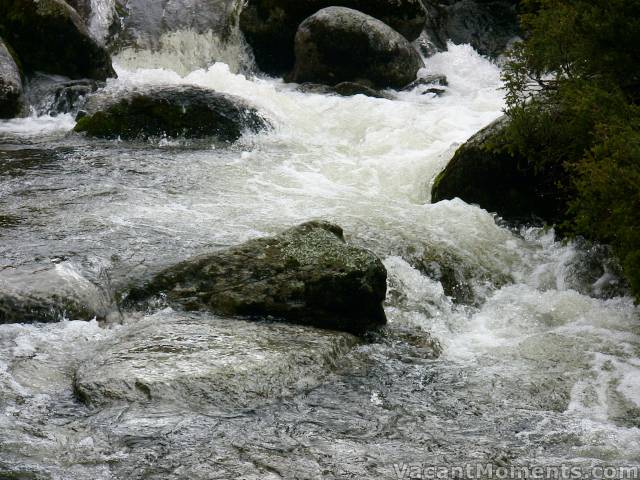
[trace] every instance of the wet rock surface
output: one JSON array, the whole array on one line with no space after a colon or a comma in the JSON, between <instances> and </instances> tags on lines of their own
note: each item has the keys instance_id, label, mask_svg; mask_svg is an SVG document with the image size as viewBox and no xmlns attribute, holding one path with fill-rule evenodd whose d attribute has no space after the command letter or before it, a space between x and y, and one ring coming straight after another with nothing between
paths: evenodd
<instances>
[{"instance_id":1,"label":"wet rock surface","mask_svg":"<svg viewBox=\"0 0 640 480\"><path fill-rule=\"evenodd\" d=\"M355 82L343 82L333 86L307 82L302 84L298 87L298 91L305 93L310 93L346 96L363 95L375 98L393 99L393 96L386 92L374 89L368 86Z\"/></svg>"},{"instance_id":2,"label":"wet rock surface","mask_svg":"<svg viewBox=\"0 0 640 480\"><path fill-rule=\"evenodd\" d=\"M24 269L11 272L4 271L0 281L0 324L14 323L55 322L65 319L82 320L118 318L119 314L117 307L105 290L80 274L74 266L65 261L49 268L44 268L29 270Z\"/></svg>"},{"instance_id":3,"label":"wet rock surface","mask_svg":"<svg viewBox=\"0 0 640 480\"><path fill-rule=\"evenodd\" d=\"M418 71L424 65L418 53L404 37L377 19L355 10L341 7L329 7L318 12L304 21L296 32L295 45L296 62L289 79L298 83L313 82L334 85L344 82L353 82L364 83L379 88L402 88L414 80Z\"/></svg>"},{"instance_id":4,"label":"wet rock surface","mask_svg":"<svg viewBox=\"0 0 640 480\"><path fill-rule=\"evenodd\" d=\"M61 0L3 0L0 4L0 34L15 50L27 74L37 71L66 76L73 79L86 78L101 80L116 76L108 52L93 39L79 14L71 7Z\"/></svg>"},{"instance_id":5,"label":"wet rock surface","mask_svg":"<svg viewBox=\"0 0 640 480\"><path fill-rule=\"evenodd\" d=\"M444 50L449 40L456 44L471 44L480 54L495 57L505 52L509 42L520 34L517 7L517 1L511 0L424 0L425 6L429 13L425 29L424 54L428 56L436 50Z\"/></svg>"},{"instance_id":6,"label":"wet rock surface","mask_svg":"<svg viewBox=\"0 0 640 480\"><path fill-rule=\"evenodd\" d=\"M200 34L212 31L222 38L229 34L236 20L239 6L237 1L231 0L118 0L116 8L118 18L111 27L110 47L115 50L127 47L155 49L159 47L163 35L179 31L190 31Z\"/></svg>"},{"instance_id":7,"label":"wet rock surface","mask_svg":"<svg viewBox=\"0 0 640 480\"><path fill-rule=\"evenodd\" d=\"M299 25L308 17L326 7L337 6L355 9L378 19L390 26L411 41L417 38L422 30L426 19L426 12L419 0L403 0L391 2L386 0L250 0L244 8L240 17L240 25L245 37L253 49L258 66L267 73L280 74L289 70L294 63L294 38Z\"/></svg>"},{"instance_id":8,"label":"wet rock surface","mask_svg":"<svg viewBox=\"0 0 640 480\"><path fill-rule=\"evenodd\" d=\"M0 37L0 119L7 118L12 118L20 114L23 107L23 90L20 71L18 66L11 53Z\"/></svg>"},{"instance_id":9,"label":"wet rock surface","mask_svg":"<svg viewBox=\"0 0 640 480\"><path fill-rule=\"evenodd\" d=\"M64 77L41 74L35 74L28 82L26 97L29 103L36 111L40 115L54 115L65 113L74 113L79 110L88 96L104 86L104 82L94 80L86 79L71 80Z\"/></svg>"},{"instance_id":10,"label":"wet rock surface","mask_svg":"<svg viewBox=\"0 0 640 480\"><path fill-rule=\"evenodd\" d=\"M333 362L357 343L356 337L348 334L291 325L258 323L219 318L202 318L196 315L178 315L168 310L118 332L116 341L102 347L76 371L74 383L75 393L84 403L95 406L121 401L132 402L150 402L205 403L222 410L244 409L259 406L282 397L301 392L315 386L330 372Z\"/></svg>"},{"instance_id":11,"label":"wet rock surface","mask_svg":"<svg viewBox=\"0 0 640 480\"><path fill-rule=\"evenodd\" d=\"M170 87L153 87L143 91L134 90L112 94L100 93L90 97L79 115L75 131L97 137L130 139L167 136L193 138L213 137L224 142L234 142L245 132L257 132L268 127L268 123L256 110L241 98L209 89L192 86L172 86Z\"/></svg>"},{"instance_id":12,"label":"wet rock surface","mask_svg":"<svg viewBox=\"0 0 640 480\"><path fill-rule=\"evenodd\" d=\"M162 272L142 288L132 290L128 298L130 302L140 301L161 294L170 305L177 305L189 310L206 310L222 314L258 317L270 316L295 323L358 333L384 325L387 320L382 306L386 293L386 269L379 259L367 250L346 244L340 227L324 222L317 221L306 223L288 230L274 237L260 238L222 252L194 258Z\"/></svg>"}]
</instances>

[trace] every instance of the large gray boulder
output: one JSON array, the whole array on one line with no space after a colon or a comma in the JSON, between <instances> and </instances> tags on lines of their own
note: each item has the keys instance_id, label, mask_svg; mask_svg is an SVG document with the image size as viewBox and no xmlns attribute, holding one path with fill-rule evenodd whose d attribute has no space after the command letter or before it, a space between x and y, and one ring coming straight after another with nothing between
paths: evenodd
<instances>
[{"instance_id":1,"label":"large gray boulder","mask_svg":"<svg viewBox=\"0 0 640 480\"><path fill-rule=\"evenodd\" d=\"M93 39L79 14L62 0L1 0L0 5L0 34L15 50L27 74L38 71L66 76L73 79L86 78L101 80L116 76L108 52Z\"/></svg>"},{"instance_id":2,"label":"large gray boulder","mask_svg":"<svg viewBox=\"0 0 640 480\"><path fill-rule=\"evenodd\" d=\"M525 158L510 151L505 136L505 129L508 124L508 117L503 116L473 136L458 149L445 169L436 177L432 189L432 202L457 198L471 204L477 204L488 211L496 213L508 221L515 223L527 223L541 220L548 223L554 223L562 221L566 207L566 201L556 182L562 173L548 169L538 169Z\"/></svg>"},{"instance_id":3,"label":"large gray boulder","mask_svg":"<svg viewBox=\"0 0 640 480\"><path fill-rule=\"evenodd\" d=\"M378 88L401 88L415 80L418 70L424 66L419 54L404 37L382 22L359 11L342 7L330 7L321 10L304 21L298 29L295 39L295 50L296 62L289 80L300 83L313 82L335 85L342 82L356 82L368 84Z\"/></svg>"},{"instance_id":4,"label":"large gray boulder","mask_svg":"<svg viewBox=\"0 0 640 480\"><path fill-rule=\"evenodd\" d=\"M75 130L96 137L129 139L168 136L173 137L197 138L212 137L224 142L234 142L245 132L256 132L269 126L268 122L251 106L241 98L197 86L165 86L152 88L145 90L133 90L126 92L99 92L89 98L78 118Z\"/></svg>"},{"instance_id":5,"label":"large gray boulder","mask_svg":"<svg viewBox=\"0 0 640 480\"><path fill-rule=\"evenodd\" d=\"M23 107L23 89L21 79L20 71L12 55L0 37L0 119L12 118L20 114Z\"/></svg>"},{"instance_id":6,"label":"large gray boulder","mask_svg":"<svg viewBox=\"0 0 640 480\"><path fill-rule=\"evenodd\" d=\"M228 315L258 317L268 316L300 324L359 333L384 325L387 321L382 304L386 294L386 268L372 252L345 243L341 227L324 222L314 221L290 229L274 237L256 239L228 250L191 259L162 272L143 287L132 290L128 295L129 302L139 302L161 294L170 305L176 305L192 311L205 310Z\"/></svg>"},{"instance_id":7,"label":"large gray boulder","mask_svg":"<svg viewBox=\"0 0 640 480\"><path fill-rule=\"evenodd\" d=\"M114 338L91 353L91 358L81 364L75 375L74 387L77 397L87 405L102 406L120 402L177 402L201 406L205 403L225 411L257 407L276 399L315 387L329 373L334 362L357 343L357 338L346 333L321 330L293 325L251 322L178 312L163 311L119 330Z\"/></svg>"},{"instance_id":8,"label":"large gray boulder","mask_svg":"<svg viewBox=\"0 0 640 480\"><path fill-rule=\"evenodd\" d=\"M426 13L420 0L249 0L242 11L240 18L240 27L246 39L253 49L258 66L267 73L280 74L290 70L294 62L294 37L301 22L321 9L332 6L340 6L355 9L374 17L390 26L411 41L417 38L425 25Z\"/></svg>"}]
</instances>

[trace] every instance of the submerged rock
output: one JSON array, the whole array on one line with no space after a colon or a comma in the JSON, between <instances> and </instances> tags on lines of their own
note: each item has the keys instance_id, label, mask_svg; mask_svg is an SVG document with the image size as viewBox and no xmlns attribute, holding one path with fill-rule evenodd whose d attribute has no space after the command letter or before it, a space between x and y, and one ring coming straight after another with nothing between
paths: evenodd
<instances>
[{"instance_id":1,"label":"submerged rock","mask_svg":"<svg viewBox=\"0 0 640 480\"><path fill-rule=\"evenodd\" d=\"M107 291L88 280L72 265L66 262L62 262L51 267L41 268L32 271L20 270L9 273L6 269L0 277L0 324L12 323L55 322L65 318L75 320L108 319L115 319L119 317L117 307Z\"/></svg>"},{"instance_id":2,"label":"submerged rock","mask_svg":"<svg viewBox=\"0 0 640 480\"><path fill-rule=\"evenodd\" d=\"M115 94L99 93L88 99L83 111L79 114L75 131L98 137L128 139L165 136L197 138L214 137L221 141L230 142L237 140L245 131L255 132L268 127L268 122L251 106L241 98L197 86L168 86L155 87L142 91L135 90L123 93L119 92Z\"/></svg>"},{"instance_id":3,"label":"submerged rock","mask_svg":"<svg viewBox=\"0 0 640 480\"><path fill-rule=\"evenodd\" d=\"M418 71L424 65L418 53L404 37L379 20L358 11L341 7L331 7L321 10L307 19L300 25L295 38L295 48L296 62L290 79L296 83L313 82L335 85L344 82L369 83L376 88L402 88L414 80Z\"/></svg>"},{"instance_id":4,"label":"submerged rock","mask_svg":"<svg viewBox=\"0 0 640 480\"><path fill-rule=\"evenodd\" d=\"M142 301L159 294L165 295L169 305L178 305L188 310L207 310L222 314L258 317L269 316L300 324L359 333L386 324L386 318L382 304L386 294L386 269L380 260L370 251L345 244L341 227L324 222L314 221L290 229L274 237L254 239L232 249L188 260L162 272L142 288L130 291L129 301Z\"/></svg>"},{"instance_id":5,"label":"submerged rock","mask_svg":"<svg viewBox=\"0 0 640 480\"><path fill-rule=\"evenodd\" d=\"M456 44L469 44L481 54L495 57L505 52L511 40L520 34L517 6L518 0L423 0L428 13L424 36L424 55L433 54L435 49L444 50L449 40Z\"/></svg>"},{"instance_id":6,"label":"submerged rock","mask_svg":"<svg viewBox=\"0 0 640 480\"><path fill-rule=\"evenodd\" d=\"M23 108L23 90L20 71L18 66L11 53L0 37L0 119L12 118L18 116L21 112Z\"/></svg>"},{"instance_id":7,"label":"submerged rock","mask_svg":"<svg viewBox=\"0 0 640 480\"><path fill-rule=\"evenodd\" d=\"M375 98L382 98L392 100L392 96L384 92L356 82L343 82L334 86L330 86L316 83L311 83L307 82L300 85L297 90L304 93L312 93L330 95L350 96L359 95L359 94Z\"/></svg>"},{"instance_id":8,"label":"submerged rock","mask_svg":"<svg viewBox=\"0 0 640 480\"><path fill-rule=\"evenodd\" d=\"M16 51L27 73L38 71L66 76L70 78L88 78L102 80L116 76L108 52L92 38L82 19L74 9L61 0L1 0L0 5L0 33Z\"/></svg>"},{"instance_id":9,"label":"submerged rock","mask_svg":"<svg viewBox=\"0 0 640 480\"><path fill-rule=\"evenodd\" d=\"M160 401L212 406L224 411L256 407L273 400L315 387L326 375L337 358L357 343L357 337L344 333L312 329L293 325L261 323L163 311L151 317L123 328L112 341L92 353L90 360L82 363L75 375L74 388L78 398L89 405L98 406L121 401L146 403Z\"/></svg>"},{"instance_id":10,"label":"submerged rock","mask_svg":"<svg viewBox=\"0 0 640 480\"><path fill-rule=\"evenodd\" d=\"M321 9L332 6L348 7L362 12L382 21L412 41L418 37L426 21L426 13L420 0L399 0L392 2L388 0L249 0L243 9L240 18L240 27L245 37L253 49L258 66L267 73L280 74L290 70L294 62L294 37L301 22Z\"/></svg>"},{"instance_id":11,"label":"submerged rock","mask_svg":"<svg viewBox=\"0 0 640 480\"><path fill-rule=\"evenodd\" d=\"M472 137L458 149L444 171L437 176L432 187L432 203L457 197L471 204L477 204L488 211L496 213L508 221L519 223L533 221L541 219L549 223L554 223L562 218L565 208L565 204L556 182L558 175L550 171L538 171L524 159L510 153L504 145L503 133L507 120L506 116L495 121Z\"/></svg>"},{"instance_id":12,"label":"submerged rock","mask_svg":"<svg viewBox=\"0 0 640 480\"><path fill-rule=\"evenodd\" d=\"M51 115L53 116L64 113L77 112L84 103L86 97L105 85L104 82L88 79L71 80L67 78L58 76L41 74L35 74L28 82L26 96L31 107L34 108L39 115Z\"/></svg>"}]
</instances>

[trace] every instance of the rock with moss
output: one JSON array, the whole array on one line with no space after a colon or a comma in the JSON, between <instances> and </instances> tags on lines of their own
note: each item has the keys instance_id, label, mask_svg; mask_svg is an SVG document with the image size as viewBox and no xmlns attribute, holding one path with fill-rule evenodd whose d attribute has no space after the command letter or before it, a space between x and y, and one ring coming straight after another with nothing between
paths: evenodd
<instances>
[{"instance_id":1,"label":"rock with moss","mask_svg":"<svg viewBox=\"0 0 640 480\"><path fill-rule=\"evenodd\" d=\"M344 82L355 82L368 84L376 88L402 88L416 79L417 71L424 66L418 53L404 37L382 22L368 15L352 9L341 7L330 7L321 10L304 21L298 29L295 39L295 48L296 62L289 80L300 83L305 82L314 82L334 85Z\"/></svg>"},{"instance_id":2,"label":"rock with moss","mask_svg":"<svg viewBox=\"0 0 640 480\"><path fill-rule=\"evenodd\" d=\"M209 311L226 315L281 319L289 322L356 333L361 333L385 324L387 319L382 305L386 294L386 269L380 260L370 251L346 244L341 227L326 222L314 221L293 228L273 237L255 239L228 250L191 259L160 273L143 287L130 290L127 300L136 304L144 304L151 298L160 295L171 305L178 306L190 311Z\"/></svg>"},{"instance_id":3,"label":"rock with moss","mask_svg":"<svg viewBox=\"0 0 640 480\"><path fill-rule=\"evenodd\" d=\"M116 76L109 53L93 39L79 14L62 0L1 0L0 5L0 33L11 45L17 53L27 74L37 71L62 75L73 79L86 78L101 80Z\"/></svg>"},{"instance_id":4,"label":"rock with moss","mask_svg":"<svg viewBox=\"0 0 640 480\"><path fill-rule=\"evenodd\" d=\"M267 73L280 74L290 70L294 62L294 38L299 25L308 17L326 7L335 6L347 7L360 11L380 20L390 26L411 41L417 38L422 30L426 20L426 13L420 0L399 0L395 1L383 0L249 0L242 11L240 18L240 26L245 37L253 49L258 66Z\"/></svg>"},{"instance_id":5,"label":"rock with moss","mask_svg":"<svg viewBox=\"0 0 640 480\"><path fill-rule=\"evenodd\" d=\"M525 159L511 153L507 146L505 129L509 118L503 116L472 137L458 149L444 171L437 176L432 187L432 203L448 199L459 198L470 204L476 204L488 211L496 213L504 219L513 223L555 223L563 219L566 206L562 193L556 183L559 174L548 169L544 170L537 169Z\"/></svg>"},{"instance_id":6,"label":"rock with moss","mask_svg":"<svg viewBox=\"0 0 640 480\"><path fill-rule=\"evenodd\" d=\"M12 54L0 37L0 119L12 118L18 116L21 112L24 106L23 95L23 90L20 70Z\"/></svg>"},{"instance_id":7,"label":"rock with moss","mask_svg":"<svg viewBox=\"0 0 640 480\"><path fill-rule=\"evenodd\" d=\"M195 86L165 86L124 92L99 92L88 99L83 110L79 113L75 130L94 137L132 139L168 136L169 137L202 138L211 137L224 142L234 142L245 132L257 132L268 127L269 123L257 110L242 99L238 97Z\"/></svg>"}]
</instances>

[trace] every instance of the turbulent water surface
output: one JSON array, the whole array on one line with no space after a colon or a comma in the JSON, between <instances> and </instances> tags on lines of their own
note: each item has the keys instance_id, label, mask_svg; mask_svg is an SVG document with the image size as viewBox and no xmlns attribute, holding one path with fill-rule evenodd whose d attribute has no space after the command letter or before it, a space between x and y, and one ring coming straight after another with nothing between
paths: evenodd
<instances>
[{"instance_id":1,"label":"turbulent water surface","mask_svg":"<svg viewBox=\"0 0 640 480\"><path fill-rule=\"evenodd\" d=\"M383 259L389 273L388 332L358 343L308 329L219 319L206 315L187 315L167 309L143 313L116 312L106 324L68 319L59 323L0 325L0 478L129 479L398 478L401 464L458 465L471 462L516 465L628 466L640 463L640 328L638 309L628 297L604 298L611 276L599 248L554 242L553 232L532 228L515 232L500 225L490 213L458 200L429 204L430 184L461 142L500 115L503 104L499 68L464 46L450 46L450 50L428 59L424 73L445 73L450 83L443 97L401 92L396 100L303 94L281 81L237 74L242 68L221 62L194 71L197 60L127 53L117 59L119 79L108 81L108 90L156 84L195 84L242 96L257 106L275 127L271 131L244 137L233 147L160 138L147 142L91 141L69 132L75 123L70 115L0 122L0 288L20 292L65 288L81 290L96 303L112 306L113 284L145 274L189 256L235 244L311 219L322 218L341 224L350 242L372 249ZM73 383L92 374L116 398L119 387L111 377L143 378L145 387L132 390L151 399L84 404ZM453 263L465 288L457 300L445 295L435 261ZM207 364L207 352L214 347L229 358ZM213 394L215 386L233 393L225 402ZM225 375L220 364L240 373L254 367L255 374ZM177 380L170 376L174 366L186 375ZM221 331L204 326L219 321Z\"/></svg>"}]
</instances>

